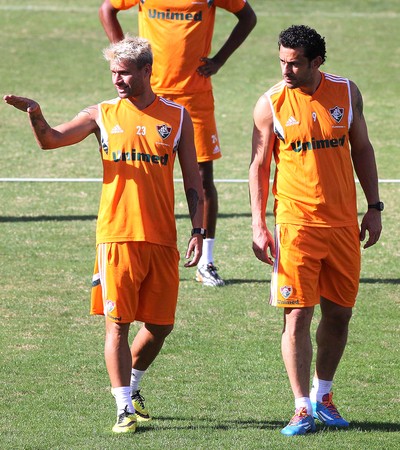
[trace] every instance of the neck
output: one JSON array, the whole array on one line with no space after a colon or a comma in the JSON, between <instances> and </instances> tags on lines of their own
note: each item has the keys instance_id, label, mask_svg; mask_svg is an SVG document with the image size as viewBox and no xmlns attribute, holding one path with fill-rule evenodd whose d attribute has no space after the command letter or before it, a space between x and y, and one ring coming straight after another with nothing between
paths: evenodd
<instances>
[{"instance_id":1,"label":"neck","mask_svg":"<svg viewBox=\"0 0 400 450\"><path fill-rule=\"evenodd\" d=\"M309 95L313 95L316 91L318 88L320 84L322 79L322 75L320 71L318 70L315 77L313 79L310 83L309 85L300 87L300 90L305 93Z\"/></svg>"},{"instance_id":2,"label":"neck","mask_svg":"<svg viewBox=\"0 0 400 450\"><path fill-rule=\"evenodd\" d=\"M156 94L152 91L151 91L147 93L136 97L129 97L128 100L139 110L143 110L145 109L153 103L156 97Z\"/></svg>"}]
</instances>

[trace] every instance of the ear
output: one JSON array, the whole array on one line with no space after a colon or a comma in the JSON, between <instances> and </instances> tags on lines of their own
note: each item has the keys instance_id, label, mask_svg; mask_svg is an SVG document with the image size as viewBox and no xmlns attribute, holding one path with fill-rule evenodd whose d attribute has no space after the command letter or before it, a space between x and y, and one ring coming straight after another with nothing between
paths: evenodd
<instances>
[{"instance_id":1,"label":"ear","mask_svg":"<svg viewBox=\"0 0 400 450\"><path fill-rule=\"evenodd\" d=\"M149 76L152 74L152 66L150 64L146 64L143 69L144 69L144 73Z\"/></svg>"},{"instance_id":2,"label":"ear","mask_svg":"<svg viewBox=\"0 0 400 450\"><path fill-rule=\"evenodd\" d=\"M312 60L311 63L312 68L318 69L322 64L322 57L320 56L318 56Z\"/></svg>"}]
</instances>

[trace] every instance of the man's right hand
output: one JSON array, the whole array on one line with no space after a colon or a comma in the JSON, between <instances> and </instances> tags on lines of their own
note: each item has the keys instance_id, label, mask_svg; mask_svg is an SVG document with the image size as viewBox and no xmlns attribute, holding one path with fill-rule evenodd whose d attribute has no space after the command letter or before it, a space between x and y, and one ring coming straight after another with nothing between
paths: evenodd
<instances>
[{"instance_id":1,"label":"man's right hand","mask_svg":"<svg viewBox=\"0 0 400 450\"><path fill-rule=\"evenodd\" d=\"M9 94L4 96L3 99L6 103L24 112L32 113L38 110L39 108L39 104L35 101L31 99L23 97L21 97Z\"/></svg>"},{"instance_id":2,"label":"man's right hand","mask_svg":"<svg viewBox=\"0 0 400 450\"><path fill-rule=\"evenodd\" d=\"M252 248L255 255L259 260L270 265L273 265L273 261L271 258L276 258L275 245L274 238L267 228L263 230L253 230L253 244Z\"/></svg>"}]
</instances>

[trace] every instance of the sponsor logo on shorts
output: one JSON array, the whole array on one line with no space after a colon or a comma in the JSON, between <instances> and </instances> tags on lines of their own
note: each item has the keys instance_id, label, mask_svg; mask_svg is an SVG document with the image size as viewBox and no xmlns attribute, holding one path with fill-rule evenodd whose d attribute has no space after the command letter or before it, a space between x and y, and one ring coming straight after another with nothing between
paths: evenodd
<instances>
[{"instance_id":1,"label":"sponsor logo on shorts","mask_svg":"<svg viewBox=\"0 0 400 450\"><path fill-rule=\"evenodd\" d=\"M293 291L292 286L290 285L287 285L280 287L280 292L282 296L284 299L288 299L291 295Z\"/></svg>"},{"instance_id":2,"label":"sponsor logo on shorts","mask_svg":"<svg viewBox=\"0 0 400 450\"><path fill-rule=\"evenodd\" d=\"M299 300L287 300L281 301L283 300L277 300L277 304L282 305L298 305L300 303Z\"/></svg>"},{"instance_id":3,"label":"sponsor logo on shorts","mask_svg":"<svg viewBox=\"0 0 400 450\"><path fill-rule=\"evenodd\" d=\"M113 316L109 313L107 313L107 317L111 320L115 322L120 322L122 319L122 317L115 317Z\"/></svg>"}]
</instances>

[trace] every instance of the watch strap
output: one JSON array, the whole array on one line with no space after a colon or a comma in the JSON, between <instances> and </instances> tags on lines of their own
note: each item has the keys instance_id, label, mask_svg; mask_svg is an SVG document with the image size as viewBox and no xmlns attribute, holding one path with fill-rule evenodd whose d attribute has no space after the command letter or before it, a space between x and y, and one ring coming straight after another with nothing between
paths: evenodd
<instances>
[{"instance_id":1,"label":"watch strap","mask_svg":"<svg viewBox=\"0 0 400 450\"><path fill-rule=\"evenodd\" d=\"M191 232L192 237L195 234L200 234L203 238L204 240L206 237L206 233L207 235L206 229L202 228L193 228Z\"/></svg>"},{"instance_id":2,"label":"watch strap","mask_svg":"<svg viewBox=\"0 0 400 450\"><path fill-rule=\"evenodd\" d=\"M379 211L383 211L384 209L384 203L380 201L379 202L372 204L368 204L368 209L377 209Z\"/></svg>"}]
</instances>

